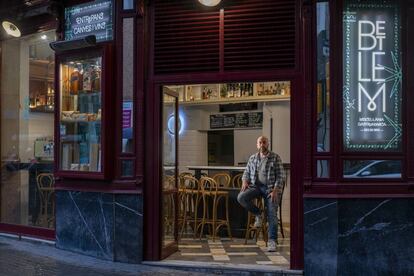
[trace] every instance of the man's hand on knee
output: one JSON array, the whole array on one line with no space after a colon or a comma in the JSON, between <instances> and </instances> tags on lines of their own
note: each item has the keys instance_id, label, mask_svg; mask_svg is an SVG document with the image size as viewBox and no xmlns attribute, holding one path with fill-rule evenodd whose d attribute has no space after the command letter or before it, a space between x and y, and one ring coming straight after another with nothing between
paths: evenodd
<instances>
[{"instance_id":1,"label":"man's hand on knee","mask_svg":"<svg viewBox=\"0 0 414 276\"><path fill-rule=\"evenodd\" d=\"M249 184L247 180L243 180L241 190L241 192L243 192L248 188Z\"/></svg>"}]
</instances>

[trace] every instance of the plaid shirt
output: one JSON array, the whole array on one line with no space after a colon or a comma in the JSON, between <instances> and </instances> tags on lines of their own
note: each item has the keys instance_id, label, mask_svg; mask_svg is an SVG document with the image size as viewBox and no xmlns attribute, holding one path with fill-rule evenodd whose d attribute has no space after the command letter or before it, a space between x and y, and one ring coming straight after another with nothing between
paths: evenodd
<instances>
[{"instance_id":1,"label":"plaid shirt","mask_svg":"<svg viewBox=\"0 0 414 276\"><path fill-rule=\"evenodd\" d=\"M269 152L265 170L267 176L268 190L272 190L273 188L277 188L281 189L283 187L283 183L285 178L283 165L280 156L273 152ZM260 160L259 155L261 153L257 153L250 156L250 157L243 175L242 180L247 180L250 184L255 185L258 176L258 172Z\"/></svg>"}]
</instances>

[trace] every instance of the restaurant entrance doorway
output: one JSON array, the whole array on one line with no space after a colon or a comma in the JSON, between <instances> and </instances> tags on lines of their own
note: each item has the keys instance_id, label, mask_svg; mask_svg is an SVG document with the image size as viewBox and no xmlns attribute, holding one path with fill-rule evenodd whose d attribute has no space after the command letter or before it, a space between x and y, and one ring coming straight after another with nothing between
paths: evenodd
<instances>
[{"instance_id":1,"label":"restaurant entrance doorway","mask_svg":"<svg viewBox=\"0 0 414 276\"><path fill-rule=\"evenodd\" d=\"M169 203L163 200L163 235L177 238L178 250L166 258L166 260L217 262L236 264L273 265L290 268L290 99L290 89L291 85L289 81L275 81L273 82L256 82L178 85L163 86L163 92L175 93L178 97L177 130L169 141L178 142L178 150L174 153L172 145L168 145L168 141L163 140L164 154L167 147L170 155L175 155L178 161L177 171L167 171L172 168L171 164L163 163L163 186L166 182L167 176L177 174L177 193ZM262 211L262 223L255 223L255 216L240 205L237 199L242 185L242 177L250 156L258 152L256 144L258 136L267 136L270 145L269 149L279 155L283 163L283 184L280 190L275 222L277 229L276 248L275 252L268 252L269 228L273 225L268 221L266 200L260 197L252 202ZM169 123L164 124L163 133L168 133ZM176 224L172 228L170 223L176 215ZM165 112L165 102L163 118L172 117ZM272 163L271 169L277 165Z\"/></svg>"}]
</instances>

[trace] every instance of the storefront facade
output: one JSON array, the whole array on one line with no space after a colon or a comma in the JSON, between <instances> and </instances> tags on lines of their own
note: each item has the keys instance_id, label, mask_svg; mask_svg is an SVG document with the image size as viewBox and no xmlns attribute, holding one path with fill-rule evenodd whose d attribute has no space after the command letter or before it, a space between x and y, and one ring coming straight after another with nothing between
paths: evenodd
<instances>
[{"instance_id":1,"label":"storefront facade","mask_svg":"<svg viewBox=\"0 0 414 276\"><path fill-rule=\"evenodd\" d=\"M164 85L178 85L282 81L290 83L290 263L291 269L303 269L305 274L316 275L389 273L408 274L414 271L414 262L410 236L413 226L411 211L413 145L410 138L413 124L409 106L413 99L409 92L414 84L409 76L413 70L412 43L410 26L414 5L411 1L288 1L223 1L216 6L207 7L194 0L172 1L100 0L96 1L65 1L64 5L53 3L58 39L67 43L56 44L54 130L55 230L47 230L39 225L20 226L16 220L8 224L6 213L10 205L2 205L0 231L46 237L55 237L58 248L115 261L135 263L160 260L177 250L177 242L163 247L162 183L163 179L163 119ZM75 46L69 42L88 34L95 34L98 42ZM7 47L6 39L2 46L2 54ZM83 83L75 82L82 73ZM2 189L2 202L7 189Z\"/></svg>"}]
</instances>

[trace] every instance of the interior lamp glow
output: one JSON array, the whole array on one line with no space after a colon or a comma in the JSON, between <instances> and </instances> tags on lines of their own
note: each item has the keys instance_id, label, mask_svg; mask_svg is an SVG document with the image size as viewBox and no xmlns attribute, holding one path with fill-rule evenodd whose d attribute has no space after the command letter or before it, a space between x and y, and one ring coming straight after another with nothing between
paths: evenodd
<instances>
[{"instance_id":1,"label":"interior lamp glow","mask_svg":"<svg viewBox=\"0 0 414 276\"><path fill-rule=\"evenodd\" d=\"M217 5L222 1L220 0L198 0L201 4L207 6L212 7Z\"/></svg>"},{"instance_id":2,"label":"interior lamp glow","mask_svg":"<svg viewBox=\"0 0 414 276\"><path fill-rule=\"evenodd\" d=\"M8 21L3 21L2 24L2 26L8 35L10 35L14 37L19 37L21 36L21 32L20 31L16 25Z\"/></svg>"}]
</instances>

